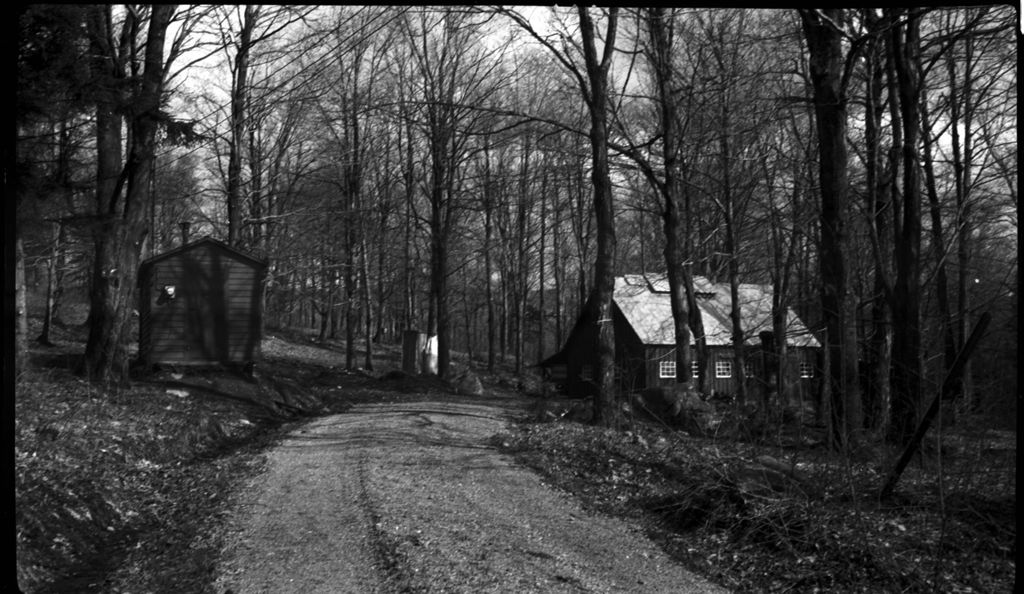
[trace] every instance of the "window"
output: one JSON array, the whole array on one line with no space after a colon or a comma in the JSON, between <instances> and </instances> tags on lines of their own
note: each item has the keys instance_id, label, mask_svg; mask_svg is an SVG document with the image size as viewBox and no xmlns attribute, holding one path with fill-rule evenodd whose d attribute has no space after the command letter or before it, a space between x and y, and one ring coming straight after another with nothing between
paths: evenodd
<instances>
[{"instance_id":1,"label":"window","mask_svg":"<svg viewBox=\"0 0 1024 594\"><path fill-rule=\"evenodd\" d=\"M593 379L593 369L591 365L582 365L580 373L580 380L585 381L589 381Z\"/></svg>"},{"instance_id":2,"label":"window","mask_svg":"<svg viewBox=\"0 0 1024 594\"><path fill-rule=\"evenodd\" d=\"M733 365L732 361L726 360L716 360L715 365L715 370L716 378L732 378Z\"/></svg>"},{"instance_id":3,"label":"window","mask_svg":"<svg viewBox=\"0 0 1024 594\"><path fill-rule=\"evenodd\" d=\"M700 370L699 363L696 359L691 362L691 377L698 379Z\"/></svg>"},{"instance_id":4,"label":"window","mask_svg":"<svg viewBox=\"0 0 1024 594\"><path fill-rule=\"evenodd\" d=\"M744 364L745 377L750 378L755 376L754 364L750 361L745 361Z\"/></svg>"},{"instance_id":5,"label":"window","mask_svg":"<svg viewBox=\"0 0 1024 594\"><path fill-rule=\"evenodd\" d=\"M799 364L800 378L814 378L814 369L812 364L807 362L802 362Z\"/></svg>"},{"instance_id":6,"label":"window","mask_svg":"<svg viewBox=\"0 0 1024 594\"><path fill-rule=\"evenodd\" d=\"M659 364L659 378L676 378L676 361L661 361Z\"/></svg>"}]
</instances>

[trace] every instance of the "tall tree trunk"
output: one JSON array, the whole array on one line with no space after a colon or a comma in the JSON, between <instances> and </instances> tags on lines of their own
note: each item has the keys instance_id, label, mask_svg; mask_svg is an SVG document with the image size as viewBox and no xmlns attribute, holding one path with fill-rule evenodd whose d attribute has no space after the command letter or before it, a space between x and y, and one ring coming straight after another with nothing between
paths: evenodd
<instances>
[{"instance_id":1,"label":"tall tree trunk","mask_svg":"<svg viewBox=\"0 0 1024 594\"><path fill-rule=\"evenodd\" d=\"M771 268L770 274L772 289L771 330L772 340L765 344L762 337L762 345L767 351L762 355L763 369L762 376L765 382L764 407L772 406L771 393L776 394L776 404L781 407L798 407L802 403L791 397L789 383L786 373L788 354L787 331L790 278L797 250L797 228L801 202L802 187L795 175L789 207L793 215L792 226L788 239L783 225L783 217L774 194L775 172L770 166L766 155L762 162L765 184L767 190L768 212L770 224Z\"/></svg>"},{"instance_id":2,"label":"tall tree trunk","mask_svg":"<svg viewBox=\"0 0 1024 594\"><path fill-rule=\"evenodd\" d=\"M920 129L919 95L920 91L918 16L898 9L890 9L890 18L892 25L890 38L899 94L903 139L903 177L902 200L896 210L895 276L892 308L894 325L890 440L905 445L914 433L921 402L920 257L921 224L920 199L920 164L918 160L918 137Z\"/></svg>"},{"instance_id":3,"label":"tall tree trunk","mask_svg":"<svg viewBox=\"0 0 1024 594\"><path fill-rule=\"evenodd\" d=\"M867 334L867 351L865 357L865 428L874 431L885 426L890 397L889 387L891 331L889 304L891 300L891 288L889 278L891 239L889 220L891 205L889 188L895 171L883 172L881 137L883 109L882 94L885 89L883 55L885 44L877 40L872 42L867 62L869 70L865 125L867 202L868 220L875 263L872 283L870 318ZM865 11L871 30L880 31L884 21L874 16L874 11Z\"/></svg>"},{"instance_id":4,"label":"tall tree trunk","mask_svg":"<svg viewBox=\"0 0 1024 594\"><path fill-rule=\"evenodd\" d=\"M707 370L709 355L701 310L700 310L693 282L692 263L696 255L693 246L693 229L690 221L692 213L692 202L690 198L690 192L683 190L683 212L684 224L682 242L691 258L689 263L683 262L681 268L681 277L685 293L689 327L692 333L695 352L691 360L696 360L698 372L696 379L696 389L701 394L708 394L707 381Z\"/></svg>"},{"instance_id":5,"label":"tall tree trunk","mask_svg":"<svg viewBox=\"0 0 1024 594\"><path fill-rule=\"evenodd\" d=\"M820 251L821 303L826 333L826 356L828 363L829 424L833 447L846 448L853 429L859 429L859 419L853 419L851 406L860 402L857 381L855 342L850 335L851 325L847 319L847 274L845 258L848 235L846 230L848 177L846 137L847 121L845 90L842 79L844 60L842 33L835 25L841 21L842 9L834 9L800 10L804 34L808 45L819 150L819 171L821 202L820 222L821 246Z\"/></svg>"},{"instance_id":6,"label":"tall tree trunk","mask_svg":"<svg viewBox=\"0 0 1024 594\"><path fill-rule=\"evenodd\" d=\"M239 39L234 60L232 84L229 153L227 188L228 245L240 246L242 221L241 174L241 155L247 117L249 57L252 44L252 34L259 15L259 8L246 4L239 32Z\"/></svg>"},{"instance_id":7,"label":"tall tree trunk","mask_svg":"<svg viewBox=\"0 0 1024 594\"><path fill-rule=\"evenodd\" d=\"M485 137L484 158L483 201L485 235L484 240L485 282L485 292L487 311L487 371L493 374L495 370L497 343L496 313L494 300L493 279L494 274L491 253L493 242L492 200L493 184L491 177L489 137Z\"/></svg>"},{"instance_id":8,"label":"tall tree trunk","mask_svg":"<svg viewBox=\"0 0 1024 594\"><path fill-rule=\"evenodd\" d=\"M648 8L647 22L651 43L651 58L657 89L658 123L662 138L662 154L664 165L664 179L660 186L663 202L662 217L665 239L664 258L666 266L675 343L676 381L682 390L690 390L692 370L690 352L691 337L689 323L689 310L686 297L688 289L683 270L686 257L681 253L679 204L681 160L679 154L679 119L676 100L673 94L673 77L672 52L674 29L672 21L673 15L663 7Z\"/></svg>"},{"instance_id":9,"label":"tall tree trunk","mask_svg":"<svg viewBox=\"0 0 1024 594\"><path fill-rule=\"evenodd\" d=\"M735 396L737 404L741 407L747 403L747 395L745 371L745 344L739 290L739 265L736 242L737 233L735 215L735 201L731 180L731 148L730 137L731 115L728 98L723 90L721 105L722 116L721 125L721 152L722 206L725 231L725 250L728 260L727 266L730 292L730 315L734 367L733 372L733 381L736 391Z\"/></svg>"},{"instance_id":10,"label":"tall tree trunk","mask_svg":"<svg viewBox=\"0 0 1024 594\"><path fill-rule=\"evenodd\" d=\"M95 379L123 379L127 373L129 332L135 305L137 275L143 241L147 233L146 220L149 178L151 174L163 91L165 34L176 6L170 5L154 5L151 12L145 51L145 65L138 90L132 100L132 116L129 123L131 142L128 159L122 171L120 165L120 116L116 115L123 106L115 90L109 87L97 103L97 196L101 224L95 237L96 248L90 297L89 332L83 364L85 375ZM91 8L90 29L95 39L110 38L104 35L110 7ZM97 54L98 70L109 66L116 58L108 43ZM109 85L123 73L107 71L99 80Z\"/></svg>"},{"instance_id":11,"label":"tall tree trunk","mask_svg":"<svg viewBox=\"0 0 1024 594\"><path fill-rule=\"evenodd\" d=\"M363 290L363 309L365 313L365 347L364 369L371 371L374 369L373 360L373 325L374 319L372 307L371 290L369 279L369 274L368 251L366 237L366 233L361 233L360 250L360 270L361 282Z\"/></svg>"},{"instance_id":12,"label":"tall tree trunk","mask_svg":"<svg viewBox=\"0 0 1024 594\"><path fill-rule=\"evenodd\" d=\"M956 61L952 55L947 60L950 90L951 145L953 160L957 215L955 219L957 252L956 305L956 343L959 349L965 342L970 322L970 305L968 289L970 282L970 257L973 228L972 221L972 204L970 192L972 186L971 173L973 161L973 108L972 89L974 62L974 37L968 34L964 40L964 70L963 86L959 85ZM954 391L965 396L969 404L973 404L971 363L967 360L961 378L954 387Z\"/></svg>"},{"instance_id":13,"label":"tall tree trunk","mask_svg":"<svg viewBox=\"0 0 1024 594\"><path fill-rule=\"evenodd\" d=\"M98 224L93 230L94 249L89 292L90 308L88 323L89 329L84 370L89 375L108 376L116 362L125 358L119 329L114 327L117 304L111 290L109 276L111 270L117 271L112 252L113 217L120 202L122 161L122 149L120 103L117 88L120 79L124 77L123 64L116 55L117 49L113 45L113 31L109 30L109 8L95 6L88 11L88 24L94 58L91 64L91 76L98 81L98 95L96 99L96 201Z\"/></svg>"},{"instance_id":14,"label":"tall tree trunk","mask_svg":"<svg viewBox=\"0 0 1024 594\"><path fill-rule=\"evenodd\" d=\"M26 370L28 359L28 334L29 330L28 317L29 313L27 304L24 254L23 241L20 232L16 230L15 240L14 269L14 289L15 293L14 300L15 329L14 348L14 379L18 377Z\"/></svg>"},{"instance_id":15,"label":"tall tree trunk","mask_svg":"<svg viewBox=\"0 0 1024 594\"><path fill-rule=\"evenodd\" d=\"M50 335L54 316L62 295L65 260L66 229L63 222L59 221L54 224L53 246L48 264L48 279L46 305L42 329L37 341L45 345L52 345ZM74 203L74 191L70 159L72 151L68 122L65 118L60 124L59 138L56 157L57 167L54 176L65 203L71 207ZM150 229L154 228L151 222Z\"/></svg>"},{"instance_id":16,"label":"tall tree trunk","mask_svg":"<svg viewBox=\"0 0 1024 594\"><path fill-rule=\"evenodd\" d=\"M440 361L440 334L446 331L447 316L444 310L447 306L447 246L443 224L444 195L443 178L444 170L440 161L443 157L435 156L430 194L430 271L429 287L428 336L437 341L438 349L437 370L427 370L443 377Z\"/></svg>"},{"instance_id":17,"label":"tall tree trunk","mask_svg":"<svg viewBox=\"0 0 1024 594\"><path fill-rule=\"evenodd\" d=\"M411 127L411 118L404 114L406 123L404 128L406 141L403 170L405 191L404 242L403 246L404 270L404 314L405 330L414 330L416 316L414 282L414 264L412 252L413 232L413 205L415 198L415 166ZM405 105L404 99L401 105Z\"/></svg>"},{"instance_id":18,"label":"tall tree trunk","mask_svg":"<svg viewBox=\"0 0 1024 594\"><path fill-rule=\"evenodd\" d=\"M377 227L377 236L380 242L377 246L376 271L376 302L375 329L373 335L373 341L378 344L385 339L385 309L387 305L387 296L385 288L386 255L388 252L385 248L385 243L388 236L388 222L389 214L388 210L382 210ZM385 184L385 204L391 204L391 184Z\"/></svg>"},{"instance_id":19,"label":"tall tree trunk","mask_svg":"<svg viewBox=\"0 0 1024 594\"><path fill-rule=\"evenodd\" d=\"M615 380L615 339L612 318L612 301L614 285L616 241L613 198L608 160L607 112L608 108L608 74L614 47L617 26L618 8L609 8L603 55L598 59L594 25L587 8L578 7L589 92L584 94L589 108L592 164L593 201L597 234L597 250L594 272L594 286L589 295L585 307L588 323L596 324L598 330L596 350L597 359L596 376L598 391L594 398L592 423L599 425L614 423L618 415L614 408Z\"/></svg>"},{"instance_id":20,"label":"tall tree trunk","mask_svg":"<svg viewBox=\"0 0 1024 594\"><path fill-rule=\"evenodd\" d=\"M49 346L53 344L50 337L53 317L61 289L61 271L63 267L64 237L64 224L56 221L53 225L54 230L52 242L51 254L47 261L47 285L45 305L43 316L42 328L36 340L39 344Z\"/></svg>"},{"instance_id":21,"label":"tall tree trunk","mask_svg":"<svg viewBox=\"0 0 1024 594\"><path fill-rule=\"evenodd\" d=\"M931 222L932 249L936 259L936 302L941 323L944 374L948 377L957 355L958 348L955 324L952 318L948 289L948 276L946 262L946 244L943 232L944 228L935 176L933 160L933 143L925 90L921 88L920 111L923 141L922 153L926 192L928 197ZM958 379L953 386L953 395L960 395L961 383Z\"/></svg>"},{"instance_id":22,"label":"tall tree trunk","mask_svg":"<svg viewBox=\"0 0 1024 594\"><path fill-rule=\"evenodd\" d=\"M563 326L563 289L565 273L561 250L561 224L560 209L556 202L555 211L555 218L552 224L552 243L553 259L552 263L554 286L555 316L555 343L557 349L561 349L564 341Z\"/></svg>"},{"instance_id":23,"label":"tall tree trunk","mask_svg":"<svg viewBox=\"0 0 1024 594\"><path fill-rule=\"evenodd\" d=\"M522 372L525 344L526 319L525 321L527 261L527 226L529 215L528 204L533 200L529 197L532 148L530 137L525 137L520 162L520 183L516 211L516 224L514 248L515 258L513 289L513 302L515 309L514 350L514 372L517 376Z\"/></svg>"},{"instance_id":24,"label":"tall tree trunk","mask_svg":"<svg viewBox=\"0 0 1024 594\"><path fill-rule=\"evenodd\" d=\"M546 247L548 172L548 167L545 165L542 175L540 194L540 215L539 219L540 231L540 242L538 254L538 271L539 279L538 302L537 352L535 360L539 361L544 359L546 326L545 296L546 288L546 260L545 255Z\"/></svg>"}]
</instances>

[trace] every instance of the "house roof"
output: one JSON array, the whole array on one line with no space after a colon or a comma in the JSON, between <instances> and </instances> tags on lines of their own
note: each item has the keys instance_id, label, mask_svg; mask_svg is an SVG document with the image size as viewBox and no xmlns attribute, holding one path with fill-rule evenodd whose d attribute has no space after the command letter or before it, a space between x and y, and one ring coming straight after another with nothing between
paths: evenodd
<instances>
[{"instance_id":1,"label":"house roof","mask_svg":"<svg viewBox=\"0 0 1024 594\"><path fill-rule=\"evenodd\" d=\"M616 278L613 300L643 343L650 345L675 345L675 338L667 278L662 275L627 275ZM730 288L728 284L711 282L703 277L695 276L693 280L708 346L731 346L732 336L730 315L731 307ZM759 332L771 330L772 290L771 285L739 284L739 299L745 343L753 345L759 341ZM787 313L786 331L787 345L794 347L820 347L820 343L791 309Z\"/></svg>"},{"instance_id":2,"label":"house roof","mask_svg":"<svg viewBox=\"0 0 1024 594\"><path fill-rule=\"evenodd\" d=\"M144 269L158 262L204 245L210 245L227 252L238 259L248 263L255 267L266 267L268 262L254 257L210 236L205 236L197 240L180 246L176 248L151 257L140 263L140 269Z\"/></svg>"}]
</instances>

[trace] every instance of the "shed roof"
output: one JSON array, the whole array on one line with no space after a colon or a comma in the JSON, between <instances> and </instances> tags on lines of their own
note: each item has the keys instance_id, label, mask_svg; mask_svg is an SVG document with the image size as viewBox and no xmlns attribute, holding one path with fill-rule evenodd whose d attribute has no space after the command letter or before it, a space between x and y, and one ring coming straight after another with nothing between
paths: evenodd
<instances>
[{"instance_id":1,"label":"shed roof","mask_svg":"<svg viewBox=\"0 0 1024 594\"><path fill-rule=\"evenodd\" d=\"M662 275L627 275L616 278L613 300L645 345L675 345L675 340L667 278ZM729 284L711 282L703 277L695 276L693 280L708 346L731 346L732 335L730 315L731 305ZM771 330L772 290L771 285L739 284L740 307L746 344L757 344L759 332ZM787 312L786 333L787 345L795 347L820 347L820 343L790 308Z\"/></svg>"},{"instance_id":2,"label":"shed roof","mask_svg":"<svg viewBox=\"0 0 1024 594\"><path fill-rule=\"evenodd\" d=\"M140 270L147 268L158 262L178 255L205 245L211 245L230 254L238 259L258 268L262 268L267 266L267 262L237 249L224 242L215 239L209 236L205 236L199 239L180 246L176 248L151 257L143 261L140 265Z\"/></svg>"}]
</instances>

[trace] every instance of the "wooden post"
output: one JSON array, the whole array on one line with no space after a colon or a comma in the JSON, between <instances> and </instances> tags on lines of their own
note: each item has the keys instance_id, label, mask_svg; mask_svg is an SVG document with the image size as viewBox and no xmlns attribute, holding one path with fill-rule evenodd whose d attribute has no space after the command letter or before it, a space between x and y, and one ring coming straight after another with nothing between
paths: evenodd
<instances>
[{"instance_id":1,"label":"wooden post","mask_svg":"<svg viewBox=\"0 0 1024 594\"><path fill-rule=\"evenodd\" d=\"M415 330L406 330L403 334L403 345L402 370L406 373L414 375L420 373L420 355L423 351L426 340L426 335Z\"/></svg>"}]
</instances>

